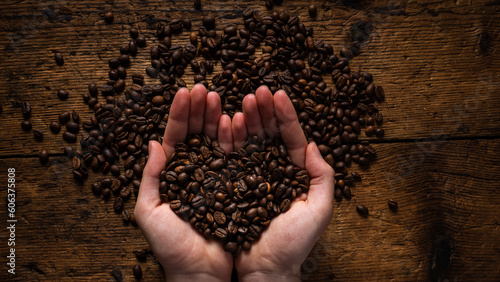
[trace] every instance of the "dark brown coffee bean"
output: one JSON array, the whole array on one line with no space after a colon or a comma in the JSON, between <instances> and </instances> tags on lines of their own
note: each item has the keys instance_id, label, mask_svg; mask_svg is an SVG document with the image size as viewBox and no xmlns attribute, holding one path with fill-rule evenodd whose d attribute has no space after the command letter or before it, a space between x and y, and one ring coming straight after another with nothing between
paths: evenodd
<instances>
[{"instance_id":1,"label":"dark brown coffee bean","mask_svg":"<svg viewBox=\"0 0 500 282\"><path fill-rule=\"evenodd\" d=\"M224 240L227 236L227 231L225 229L221 228L217 228L215 231L215 236L220 240Z\"/></svg>"},{"instance_id":2,"label":"dark brown coffee bean","mask_svg":"<svg viewBox=\"0 0 500 282\"><path fill-rule=\"evenodd\" d=\"M30 104L28 101L23 101L21 104L21 110L24 117L27 118L31 116L31 112L32 112Z\"/></svg>"},{"instance_id":3,"label":"dark brown coffee bean","mask_svg":"<svg viewBox=\"0 0 500 282\"><path fill-rule=\"evenodd\" d=\"M104 18L105 22L109 24L113 22L114 20L114 14L110 11L109 11L104 14Z\"/></svg>"},{"instance_id":4,"label":"dark brown coffee bean","mask_svg":"<svg viewBox=\"0 0 500 282\"><path fill-rule=\"evenodd\" d=\"M46 164L48 162L49 158L49 154L47 150L43 149L42 149L39 154L39 159L42 164Z\"/></svg>"},{"instance_id":5,"label":"dark brown coffee bean","mask_svg":"<svg viewBox=\"0 0 500 282\"><path fill-rule=\"evenodd\" d=\"M32 129L32 125L30 121L26 120L24 120L21 124L22 129L25 131L30 131Z\"/></svg>"},{"instance_id":6,"label":"dark brown coffee bean","mask_svg":"<svg viewBox=\"0 0 500 282\"><path fill-rule=\"evenodd\" d=\"M121 271L117 269L113 269L111 272L111 274L118 282L122 282L123 281L123 277Z\"/></svg>"},{"instance_id":7,"label":"dark brown coffee bean","mask_svg":"<svg viewBox=\"0 0 500 282\"><path fill-rule=\"evenodd\" d=\"M398 208L398 203L392 200L388 200L388 204L389 208L392 212L397 212Z\"/></svg>"},{"instance_id":8,"label":"dark brown coffee bean","mask_svg":"<svg viewBox=\"0 0 500 282\"><path fill-rule=\"evenodd\" d=\"M137 29L135 28L131 28L129 31L130 37L134 39L138 37L139 34Z\"/></svg>"},{"instance_id":9,"label":"dark brown coffee bean","mask_svg":"<svg viewBox=\"0 0 500 282\"><path fill-rule=\"evenodd\" d=\"M385 134L384 130L381 128L377 128L375 131L375 135L378 137L383 137Z\"/></svg>"},{"instance_id":10,"label":"dark brown coffee bean","mask_svg":"<svg viewBox=\"0 0 500 282\"><path fill-rule=\"evenodd\" d=\"M214 214L214 218L215 222L220 225L220 226L225 224L226 222L226 217L224 213L217 211Z\"/></svg>"},{"instance_id":11,"label":"dark brown coffee bean","mask_svg":"<svg viewBox=\"0 0 500 282\"><path fill-rule=\"evenodd\" d=\"M66 123L66 129L69 133L70 132L74 134L77 134L79 130L79 126L78 123L70 121Z\"/></svg>"},{"instance_id":12,"label":"dark brown coffee bean","mask_svg":"<svg viewBox=\"0 0 500 282\"><path fill-rule=\"evenodd\" d=\"M143 36L139 36L136 38L136 42L138 46L139 47L141 47L142 48L146 46L146 40Z\"/></svg>"},{"instance_id":13,"label":"dark brown coffee bean","mask_svg":"<svg viewBox=\"0 0 500 282\"><path fill-rule=\"evenodd\" d=\"M146 260L148 253L147 249L137 249L133 251L134 254L139 261L143 261Z\"/></svg>"},{"instance_id":14,"label":"dark brown coffee bean","mask_svg":"<svg viewBox=\"0 0 500 282\"><path fill-rule=\"evenodd\" d=\"M364 217L367 217L369 213L368 209L365 206L361 205L357 205L356 208L356 212L357 210L358 214Z\"/></svg>"},{"instance_id":15,"label":"dark brown coffee bean","mask_svg":"<svg viewBox=\"0 0 500 282\"><path fill-rule=\"evenodd\" d=\"M130 221L131 216L129 211L127 210L123 210L121 214L122 219L124 222L125 223L129 223Z\"/></svg>"},{"instance_id":16,"label":"dark brown coffee bean","mask_svg":"<svg viewBox=\"0 0 500 282\"><path fill-rule=\"evenodd\" d=\"M209 30L214 28L215 26L215 17L214 17L210 15L205 15L207 16L203 16L202 20L203 24L203 26Z\"/></svg>"},{"instance_id":17,"label":"dark brown coffee bean","mask_svg":"<svg viewBox=\"0 0 500 282\"><path fill-rule=\"evenodd\" d=\"M59 116L58 118L60 123L62 124L66 124L70 119L70 115L69 112L62 112Z\"/></svg>"},{"instance_id":18,"label":"dark brown coffee bean","mask_svg":"<svg viewBox=\"0 0 500 282\"><path fill-rule=\"evenodd\" d=\"M200 8L201 10L201 0L194 0L194 5L195 9L199 10Z\"/></svg>"},{"instance_id":19,"label":"dark brown coffee bean","mask_svg":"<svg viewBox=\"0 0 500 282\"><path fill-rule=\"evenodd\" d=\"M67 91L63 90L58 90L57 93L57 95L60 100L64 100L68 99L69 95Z\"/></svg>"},{"instance_id":20,"label":"dark brown coffee bean","mask_svg":"<svg viewBox=\"0 0 500 282\"><path fill-rule=\"evenodd\" d=\"M98 196L102 194L103 190L102 192L102 187L100 182L96 182L91 185L91 189L94 194L94 195Z\"/></svg>"},{"instance_id":21,"label":"dark brown coffee bean","mask_svg":"<svg viewBox=\"0 0 500 282\"><path fill-rule=\"evenodd\" d=\"M151 67L147 67L146 69L146 73L151 77L153 78L157 78L158 77L158 73L155 68Z\"/></svg>"},{"instance_id":22,"label":"dark brown coffee bean","mask_svg":"<svg viewBox=\"0 0 500 282\"><path fill-rule=\"evenodd\" d=\"M43 132L41 130L37 129L33 129L33 133L34 137L37 141L42 141L43 139Z\"/></svg>"},{"instance_id":23,"label":"dark brown coffee bean","mask_svg":"<svg viewBox=\"0 0 500 282\"><path fill-rule=\"evenodd\" d=\"M137 265L134 265L132 269L134 277L137 279L141 279L142 277L142 269L140 265L136 264Z\"/></svg>"},{"instance_id":24,"label":"dark brown coffee bean","mask_svg":"<svg viewBox=\"0 0 500 282\"><path fill-rule=\"evenodd\" d=\"M75 143L77 140L77 139L76 135L70 132L67 131L63 133L63 139L67 142L71 143Z\"/></svg>"},{"instance_id":25,"label":"dark brown coffee bean","mask_svg":"<svg viewBox=\"0 0 500 282\"><path fill-rule=\"evenodd\" d=\"M54 54L54 58L57 65L61 66L64 65L64 59L62 54L58 52Z\"/></svg>"},{"instance_id":26,"label":"dark brown coffee bean","mask_svg":"<svg viewBox=\"0 0 500 282\"><path fill-rule=\"evenodd\" d=\"M310 6L309 4L308 10L309 14L312 18L316 17L317 13L317 9L315 5L311 4Z\"/></svg>"},{"instance_id":27,"label":"dark brown coffee bean","mask_svg":"<svg viewBox=\"0 0 500 282\"><path fill-rule=\"evenodd\" d=\"M54 121L50 123L50 130L55 134L59 133L61 129L61 127L59 123L55 121Z\"/></svg>"},{"instance_id":28,"label":"dark brown coffee bean","mask_svg":"<svg viewBox=\"0 0 500 282\"><path fill-rule=\"evenodd\" d=\"M123 207L123 198L121 197L116 197L115 201L113 205L114 210L117 212L121 211Z\"/></svg>"}]
</instances>

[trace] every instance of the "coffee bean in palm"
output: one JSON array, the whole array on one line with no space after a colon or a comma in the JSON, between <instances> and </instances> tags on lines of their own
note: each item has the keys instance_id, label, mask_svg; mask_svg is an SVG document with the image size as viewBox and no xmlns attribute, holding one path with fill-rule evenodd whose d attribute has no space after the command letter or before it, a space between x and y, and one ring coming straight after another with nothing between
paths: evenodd
<instances>
[{"instance_id":1,"label":"coffee bean in palm","mask_svg":"<svg viewBox=\"0 0 500 282\"><path fill-rule=\"evenodd\" d=\"M37 141L42 141L43 139L43 132L39 129L33 129L33 133L34 137Z\"/></svg>"},{"instance_id":2,"label":"coffee bean in palm","mask_svg":"<svg viewBox=\"0 0 500 282\"><path fill-rule=\"evenodd\" d=\"M133 272L134 277L137 279L141 279L142 277L142 269L140 265L136 264L137 265L134 265L132 270Z\"/></svg>"},{"instance_id":3,"label":"coffee bean in palm","mask_svg":"<svg viewBox=\"0 0 500 282\"><path fill-rule=\"evenodd\" d=\"M32 125L30 121L26 120L24 120L21 124L22 129L25 131L30 131L32 129Z\"/></svg>"},{"instance_id":4,"label":"coffee bean in palm","mask_svg":"<svg viewBox=\"0 0 500 282\"><path fill-rule=\"evenodd\" d=\"M69 112L67 112L65 111L60 114L58 118L60 123L63 124L65 124L70 121L70 117L71 119Z\"/></svg>"},{"instance_id":5,"label":"coffee bean in palm","mask_svg":"<svg viewBox=\"0 0 500 282\"><path fill-rule=\"evenodd\" d=\"M59 123L55 121L54 121L50 123L50 130L55 134L59 133L61 129L61 127Z\"/></svg>"},{"instance_id":6,"label":"coffee bean in palm","mask_svg":"<svg viewBox=\"0 0 500 282\"><path fill-rule=\"evenodd\" d=\"M31 112L32 112L30 103L27 101L23 101L21 104L21 110L24 117L26 118L31 116Z\"/></svg>"},{"instance_id":7,"label":"coffee bean in palm","mask_svg":"<svg viewBox=\"0 0 500 282\"><path fill-rule=\"evenodd\" d=\"M49 158L49 154L47 150L43 149L39 152L39 159L42 164L44 164L48 162Z\"/></svg>"},{"instance_id":8,"label":"coffee bean in palm","mask_svg":"<svg viewBox=\"0 0 500 282\"><path fill-rule=\"evenodd\" d=\"M398 208L398 203L393 200L388 200L388 205L389 209L393 212L397 212Z\"/></svg>"},{"instance_id":9,"label":"coffee bean in palm","mask_svg":"<svg viewBox=\"0 0 500 282\"><path fill-rule=\"evenodd\" d=\"M309 14L312 18L316 17L317 13L317 9L315 5L311 4L310 6L309 4L308 10Z\"/></svg>"},{"instance_id":10,"label":"coffee bean in palm","mask_svg":"<svg viewBox=\"0 0 500 282\"><path fill-rule=\"evenodd\" d=\"M369 213L369 210L363 205L357 205L356 208L357 213L362 216L365 217L367 217Z\"/></svg>"},{"instance_id":11,"label":"coffee bean in palm","mask_svg":"<svg viewBox=\"0 0 500 282\"><path fill-rule=\"evenodd\" d=\"M54 54L54 58L57 65L62 66L64 63L64 59L61 53L58 52Z\"/></svg>"},{"instance_id":12,"label":"coffee bean in palm","mask_svg":"<svg viewBox=\"0 0 500 282\"><path fill-rule=\"evenodd\" d=\"M113 22L114 20L114 14L110 11L109 11L104 14L104 18L105 22L109 24Z\"/></svg>"},{"instance_id":13,"label":"coffee bean in palm","mask_svg":"<svg viewBox=\"0 0 500 282\"><path fill-rule=\"evenodd\" d=\"M69 95L67 91L63 90L58 90L57 93L58 98L62 100L64 100L68 99Z\"/></svg>"}]
</instances>

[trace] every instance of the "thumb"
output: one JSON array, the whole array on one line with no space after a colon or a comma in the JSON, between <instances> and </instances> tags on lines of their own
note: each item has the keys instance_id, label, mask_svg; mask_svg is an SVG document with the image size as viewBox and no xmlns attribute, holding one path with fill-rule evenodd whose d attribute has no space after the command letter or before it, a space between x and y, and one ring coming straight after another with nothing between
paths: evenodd
<instances>
[{"instance_id":1,"label":"thumb","mask_svg":"<svg viewBox=\"0 0 500 282\"><path fill-rule=\"evenodd\" d=\"M160 181L160 174L165 169L166 163L166 156L161 144L155 141L150 141L149 146L149 155L147 163L144 169L136 205L136 212L139 211L139 215L142 212L146 212L160 204L160 195L159 191Z\"/></svg>"},{"instance_id":2,"label":"thumb","mask_svg":"<svg viewBox=\"0 0 500 282\"><path fill-rule=\"evenodd\" d=\"M310 177L310 188L307 196L307 200L311 205L313 207L317 207L321 209L332 208L332 203L334 191L334 170L322 157L316 144L313 142L306 147L306 156L305 165Z\"/></svg>"}]
</instances>

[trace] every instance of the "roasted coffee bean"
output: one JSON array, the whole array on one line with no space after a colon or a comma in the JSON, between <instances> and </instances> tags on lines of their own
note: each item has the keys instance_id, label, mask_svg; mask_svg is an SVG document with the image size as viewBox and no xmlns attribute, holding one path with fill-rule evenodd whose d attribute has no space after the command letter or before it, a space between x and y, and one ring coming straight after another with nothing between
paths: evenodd
<instances>
[{"instance_id":1,"label":"roasted coffee bean","mask_svg":"<svg viewBox=\"0 0 500 282\"><path fill-rule=\"evenodd\" d=\"M66 124L69 120L70 122L70 116L69 112L62 112L59 116L58 118L60 123L62 124Z\"/></svg>"},{"instance_id":2,"label":"roasted coffee bean","mask_svg":"<svg viewBox=\"0 0 500 282\"><path fill-rule=\"evenodd\" d=\"M130 37L134 39L138 37L139 34L137 29L135 28L131 28L129 31Z\"/></svg>"},{"instance_id":3,"label":"roasted coffee bean","mask_svg":"<svg viewBox=\"0 0 500 282\"><path fill-rule=\"evenodd\" d=\"M369 213L368 209L365 206L361 205L357 205L356 208L356 212L357 210L358 214L364 217L367 217Z\"/></svg>"},{"instance_id":4,"label":"roasted coffee bean","mask_svg":"<svg viewBox=\"0 0 500 282\"><path fill-rule=\"evenodd\" d=\"M24 117L27 118L31 116L31 112L32 112L30 103L27 101L23 101L21 104L21 110Z\"/></svg>"},{"instance_id":5,"label":"roasted coffee bean","mask_svg":"<svg viewBox=\"0 0 500 282\"><path fill-rule=\"evenodd\" d=\"M131 215L129 211L127 210L123 210L121 214L122 219L124 223L129 223L130 221Z\"/></svg>"},{"instance_id":6,"label":"roasted coffee bean","mask_svg":"<svg viewBox=\"0 0 500 282\"><path fill-rule=\"evenodd\" d=\"M33 129L33 133L34 137L37 141L42 141L43 139L43 132L39 129Z\"/></svg>"},{"instance_id":7,"label":"roasted coffee bean","mask_svg":"<svg viewBox=\"0 0 500 282\"><path fill-rule=\"evenodd\" d=\"M146 46L146 41L144 37L142 36L138 36L136 39L136 42L139 48L140 46L141 48Z\"/></svg>"},{"instance_id":8,"label":"roasted coffee bean","mask_svg":"<svg viewBox=\"0 0 500 282\"><path fill-rule=\"evenodd\" d=\"M64 65L64 59L62 54L58 52L54 54L54 58L57 65L61 66Z\"/></svg>"},{"instance_id":9,"label":"roasted coffee bean","mask_svg":"<svg viewBox=\"0 0 500 282\"><path fill-rule=\"evenodd\" d=\"M102 192L102 187L100 182L96 182L91 185L91 189L94 194L94 195L99 196L101 195L103 191Z\"/></svg>"},{"instance_id":10,"label":"roasted coffee bean","mask_svg":"<svg viewBox=\"0 0 500 282\"><path fill-rule=\"evenodd\" d=\"M115 201L113 205L114 210L117 212L121 211L123 207L123 198L121 197L116 197Z\"/></svg>"},{"instance_id":11,"label":"roasted coffee bean","mask_svg":"<svg viewBox=\"0 0 500 282\"><path fill-rule=\"evenodd\" d=\"M148 252L147 253L147 249L137 249L133 251L134 254L139 261L143 261L146 260Z\"/></svg>"},{"instance_id":12,"label":"roasted coffee bean","mask_svg":"<svg viewBox=\"0 0 500 282\"><path fill-rule=\"evenodd\" d=\"M47 150L43 149L42 149L39 154L39 159L42 164L46 164L48 162L49 158L49 154Z\"/></svg>"},{"instance_id":13,"label":"roasted coffee bean","mask_svg":"<svg viewBox=\"0 0 500 282\"><path fill-rule=\"evenodd\" d=\"M157 78L158 77L158 73L155 68L151 67L147 67L146 69L146 73L151 77L153 78Z\"/></svg>"},{"instance_id":14,"label":"roasted coffee bean","mask_svg":"<svg viewBox=\"0 0 500 282\"><path fill-rule=\"evenodd\" d=\"M24 120L21 124L22 129L25 131L30 131L32 129L32 125L30 121L26 120Z\"/></svg>"},{"instance_id":15,"label":"roasted coffee bean","mask_svg":"<svg viewBox=\"0 0 500 282\"><path fill-rule=\"evenodd\" d=\"M388 200L388 205L390 210L394 212L397 212L398 208L398 203L392 200Z\"/></svg>"},{"instance_id":16,"label":"roasted coffee bean","mask_svg":"<svg viewBox=\"0 0 500 282\"><path fill-rule=\"evenodd\" d=\"M205 15L207 16L203 16L202 20L203 24L203 26L209 30L214 28L215 26L215 17L214 17L210 15Z\"/></svg>"},{"instance_id":17,"label":"roasted coffee bean","mask_svg":"<svg viewBox=\"0 0 500 282\"><path fill-rule=\"evenodd\" d=\"M134 277L137 279L141 279L142 277L142 269L140 265L136 264L137 265L134 265L132 269Z\"/></svg>"},{"instance_id":18,"label":"roasted coffee bean","mask_svg":"<svg viewBox=\"0 0 500 282\"><path fill-rule=\"evenodd\" d=\"M50 123L50 130L55 134L59 133L61 129L61 127L59 123L55 121L54 121Z\"/></svg>"},{"instance_id":19,"label":"roasted coffee bean","mask_svg":"<svg viewBox=\"0 0 500 282\"><path fill-rule=\"evenodd\" d=\"M225 229L221 228L217 228L215 231L215 235L219 240L223 240L226 239L227 235L227 231Z\"/></svg>"},{"instance_id":20,"label":"roasted coffee bean","mask_svg":"<svg viewBox=\"0 0 500 282\"><path fill-rule=\"evenodd\" d=\"M104 18L105 22L109 24L113 22L114 20L114 14L110 11L109 11L104 14Z\"/></svg>"},{"instance_id":21,"label":"roasted coffee bean","mask_svg":"<svg viewBox=\"0 0 500 282\"><path fill-rule=\"evenodd\" d=\"M111 274L118 282L122 282L123 281L123 277L121 271L117 269L113 269L111 272Z\"/></svg>"},{"instance_id":22,"label":"roasted coffee bean","mask_svg":"<svg viewBox=\"0 0 500 282\"><path fill-rule=\"evenodd\" d=\"M79 127L78 123L69 121L69 122L66 123L66 129L69 133L70 132L74 134L77 134L79 130Z\"/></svg>"},{"instance_id":23,"label":"roasted coffee bean","mask_svg":"<svg viewBox=\"0 0 500 282\"><path fill-rule=\"evenodd\" d=\"M67 131L63 133L63 139L67 142L71 143L75 143L77 140L77 139L76 135L70 132Z\"/></svg>"},{"instance_id":24,"label":"roasted coffee bean","mask_svg":"<svg viewBox=\"0 0 500 282\"><path fill-rule=\"evenodd\" d=\"M64 100L68 99L69 95L67 91L63 90L58 90L57 93L58 98L62 100Z\"/></svg>"},{"instance_id":25,"label":"roasted coffee bean","mask_svg":"<svg viewBox=\"0 0 500 282\"><path fill-rule=\"evenodd\" d=\"M317 9L315 5L311 4L310 6L309 4L308 11L310 16L314 18L315 16L316 18L317 13Z\"/></svg>"},{"instance_id":26,"label":"roasted coffee bean","mask_svg":"<svg viewBox=\"0 0 500 282\"><path fill-rule=\"evenodd\" d=\"M201 10L201 0L194 0L194 7L199 10L200 8Z\"/></svg>"}]
</instances>

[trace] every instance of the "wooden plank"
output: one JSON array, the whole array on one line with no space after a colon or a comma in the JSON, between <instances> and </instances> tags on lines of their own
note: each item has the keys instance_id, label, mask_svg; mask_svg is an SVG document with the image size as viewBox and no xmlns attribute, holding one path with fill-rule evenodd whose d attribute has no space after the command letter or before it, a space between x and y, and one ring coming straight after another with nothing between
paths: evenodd
<instances>
[{"instance_id":1,"label":"wooden plank","mask_svg":"<svg viewBox=\"0 0 500 282\"><path fill-rule=\"evenodd\" d=\"M500 239L499 221L500 196L497 191L500 180L500 140L465 140L455 141L416 143L374 144L379 159L364 171L353 166L353 170L362 172L364 179L354 187L352 200L336 203L331 224L311 253L303 266L303 274L306 281L366 281L370 280L425 281L441 278L450 281L498 281L500 277L500 259L498 255ZM121 269L128 280L132 279L131 268L137 262L131 251L147 245L139 229L124 225L120 217L112 210L112 201L106 202L90 193L90 183L103 177L94 173L84 185L74 184L68 162L62 157L52 158L48 165L41 166L35 157L0 159L0 170L5 172L10 167L16 168L17 197L16 262L19 280L111 279L110 272L113 268ZM145 281L162 279L162 271L151 256L142 263ZM354 209L358 203L370 208L370 216L366 219L359 216ZM434 258L451 258L450 266L438 264L437 271L430 271ZM387 199L393 199L400 204L397 214L387 208ZM0 240L5 242L7 234L3 227ZM5 219L7 215L5 209L0 209L0 218ZM6 248L1 247L0 256L7 257ZM0 194L6 196L6 186L1 185ZM132 210L133 199L126 204L127 209ZM0 181L6 183L6 173L2 173ZM446 253L447 244L452 249Z\"/></svg>"},{"instance_id":2,"label":"wooden plank","mask_svg":"<svg viewBox=\"0 0 500 282\"><path fill-rule=\"evenodd\" d=\"M447 1L424 4L387 1L375 1L361 5L346 6L339 2L318 3L319 14L316 20L311 20L302 1L293 1L277 9L288 9L292 15L300 15L306 25L315 27L315 37L333 45L336 50L350 42L350 33L356 22L364 19L373 30L361 47L363 52L350 63L353 70L365 70L373 73L377 83L385 87L387 100L379 106L385 118L386 141L430 138L436 131L452 139L476 136L499 137L500 107L500 77L496 71L500 66L499 56L495 46L500 43L500 28L499 5L493 1L461 2ZM128 28L137 26L148 40L148 46L134 58L127 73L142 72L149 63L149 48L155 43L153 25L156 20L171 20L178 17L189 17L193 19L193 29L201 25L200 16L207 12L219 17L218 27L235 22L241 25L240 13L247 5L242 3L208 1L203 5L205 12L193 10L191 1L180 1L176 4L160 2L145 2L140 5L126 1L115 1L110 5L97 1L55 2L22 1L16 4L5 5L0 20L0 38L4 39L0 45L0 54L4 55L0 63L0 80L7 82L0 84L0 102L4 109L1 115L3 132L11 138L0 140L0 155L34 154L44 147L52 153L60 153L64 143L60 135L54 136L48 131L48 125L63 110L76 109L85 120L89 118L90 110L82 103L81 96L91 81L103 85L107 78L107 60L118 56L120 46L128 42ZM43 143L35 142L30 132L24 133L19 126L23 119L18 104L24 100L30 101L33 107L32 124L46 133ZM105 25L100 15L107 10L115 10L115 24ZM52 56L57 50L63 54L66 62L63 67L56 66ZM58 89L68 90L71 96L65 103L55 97ZM249 5L268 13L259 1ZM184 34L173 39L186 43L188 34ZM184 79L192 86L189 67ZM148 78L147 83L158 83ZM130 75L126 82L130 84Z\"/></svg>"}]
</instances>

